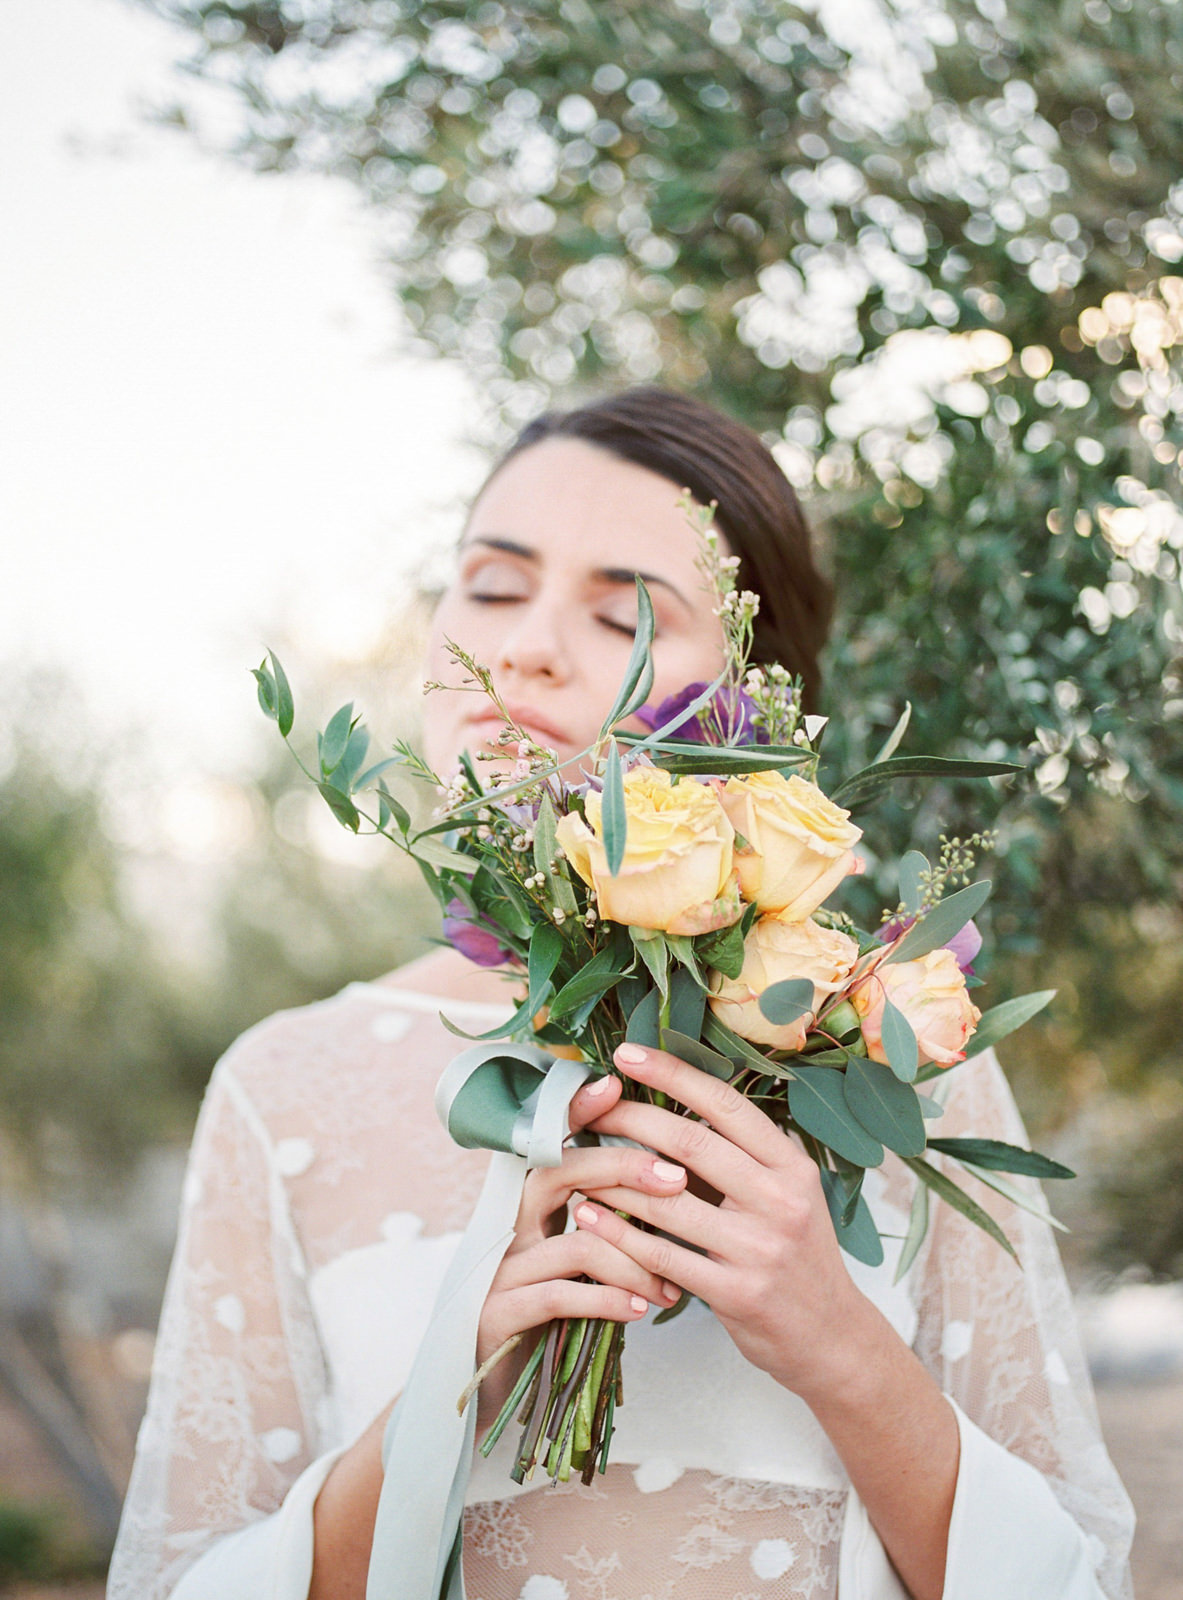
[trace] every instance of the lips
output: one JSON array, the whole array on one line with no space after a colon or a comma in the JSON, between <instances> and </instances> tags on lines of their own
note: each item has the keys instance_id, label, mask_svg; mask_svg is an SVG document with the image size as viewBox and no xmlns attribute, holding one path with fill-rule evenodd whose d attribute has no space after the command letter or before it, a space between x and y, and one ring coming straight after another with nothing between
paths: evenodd
<instances>
[{"instance_id":1,"label":"lips","mask_svg":"<svg viewBox=\"0 0 1183 1600\"><path fill-rule=\"evenodd\" d=\"M556 748L569 742L566 733L530 706L507 702L506 708L515 723L537 742L543 745ZM493 706L489 706L471 716L468 720L470 726L495 731L505 726L504 720Z\"/></svg>"}]
</instances>

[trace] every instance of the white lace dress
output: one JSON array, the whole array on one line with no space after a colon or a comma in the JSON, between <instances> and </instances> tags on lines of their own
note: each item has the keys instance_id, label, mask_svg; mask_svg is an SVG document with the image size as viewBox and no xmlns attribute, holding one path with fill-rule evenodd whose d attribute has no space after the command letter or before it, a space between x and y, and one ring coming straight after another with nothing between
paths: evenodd
<instances>
[{"instance_id":1,"label":"white lace dress","mask_svg":"<svg viewBox=\"0 0 1183 1600\"><path fill-rule=\"evenodd\" d=\"M488 1156L453 1145L432 1109L434 1081L459 1044L437 1019L440 1008L474 1032L503 1011L378 985L355 984L328 1001L272 1017L241 1037L215 1069L196 1131L149 1401L109 1581L110 1600L305 1600L311 1567L313 1501L332 1464L400 1390L429 1317L436 1289L477 1197ZM477 1457L463 1527L469 1600L882 1600L904 1595L830 1445L803 1403L744 1360L706 1307L695 1302L673 1323L630 1327L611 1467L590 1486L513 1486L505 1462L512 1429L487 1463ZM924 1249L899 1287L891 1288L893 1247L883 1268L851 1271L934 1375L957 1411L962 1447L944 1600L1127 1600L1131 1507L1104 1449L1058 1256L1048 1226L975 1184L1018 1248L1022 1271L990 1239L938 1202ZM953 1071L941 1131L1023 1140L1022 1128L998 1065L986 1054ZM868 1191L880 1227L903 1233L913 1179L897 1162Z\"/></svg>"}]
</instances>

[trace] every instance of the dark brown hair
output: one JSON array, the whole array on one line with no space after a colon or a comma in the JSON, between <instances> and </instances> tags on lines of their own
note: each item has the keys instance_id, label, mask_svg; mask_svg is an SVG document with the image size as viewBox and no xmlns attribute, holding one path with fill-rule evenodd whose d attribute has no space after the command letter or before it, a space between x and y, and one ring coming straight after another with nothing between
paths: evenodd
<instances>
[{"instance_id":1,"label":"dark brown hair","mask_svg":"<svg viewBox=\"0 0 1183 1600\"><path fill-rule=\"evenodd\" d=\"M739 585L760 595L752 652L754 663L779 662L803 680L805 706L815 707L820 687L819 653L826 640L832 611L832 589L815 564L809 528L795 493L767 447L753 430L694 398L655 386L639 386L566 412L545 412L525 427L493 472L529 446L554 438L579 439L657 473L690 492L701 505L717 502L716 522L740 560Z\"/></svg>"}]
</instances>

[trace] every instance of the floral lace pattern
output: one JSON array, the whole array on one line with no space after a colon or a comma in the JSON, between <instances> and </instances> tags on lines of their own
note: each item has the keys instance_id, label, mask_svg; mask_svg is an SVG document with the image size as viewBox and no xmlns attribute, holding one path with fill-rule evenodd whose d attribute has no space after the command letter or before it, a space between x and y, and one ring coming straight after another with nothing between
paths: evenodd
<instances>
[{"instance_id":1,"label":"floral lace pattern","mask_svg":"<svg viewBox=\"0 0 1183 1600\"><path fill-rule=\"evenodd\" d=\"M213 1074L195 1135L176 1251L163 1309L151 1392L109 1582L109 1600L164 1600L189 1566L224 1535L274 1514L304 1467L342 1439L331 1437L337 1388L308 1283L317 1272L388 1237L391 1220L414 1215L428 1240L464 1228L478 1192L488 1157L455 1147L437 1120L431 1100L437 1076L456 1048L431 998L376 985L355 985L329 1001L270 1018L237 1041ZM615 1463L591 1485L547 1486L469 1506L464 1516L465 1570L470 1600L673 1600L833 1600L837 1593L839 1545L847 1491L728 1477L663 1463L656 1440L654 1458L637 1467ZM1088 1535L1106 1600L1128 1600L1129 1504L1104 1451L1063 1275L1048 1227L985 1188L974 1196L998 1218L1017 1248L1024 1270L955 1212L936 1203L928 1240L907 1281L918 1318L917 1352L943 1388L987 1434L1043 1472L1057 1497ZM988 1054L951 1073L942 1134L973 1133L1023 1141L1022 1128L1001 1072ZM912 1175L896 1162L887 1169L887 1193L894 1204L908 1204ZM481 1009L440 1001L448 1014L482 1026Z\"/></svg>"}]
</instances>

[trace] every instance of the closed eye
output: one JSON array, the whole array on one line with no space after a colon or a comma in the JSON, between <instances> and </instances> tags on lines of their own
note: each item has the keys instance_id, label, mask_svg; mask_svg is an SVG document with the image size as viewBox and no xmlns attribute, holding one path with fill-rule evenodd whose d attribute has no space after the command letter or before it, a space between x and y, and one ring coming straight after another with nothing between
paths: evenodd
<instances>
[{"instance_id":1,"label":"closed eye","mask_svg":"<svg viewBox=\"0 0 1183 1600\"><path fill-rule=\"evenodd\" d=\"M602 625L631 639L635 638L636 634L635 626L621 623L605 617L596 618Z\"/></svg>"}]
</instances>

